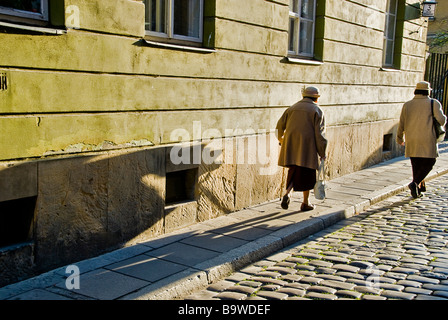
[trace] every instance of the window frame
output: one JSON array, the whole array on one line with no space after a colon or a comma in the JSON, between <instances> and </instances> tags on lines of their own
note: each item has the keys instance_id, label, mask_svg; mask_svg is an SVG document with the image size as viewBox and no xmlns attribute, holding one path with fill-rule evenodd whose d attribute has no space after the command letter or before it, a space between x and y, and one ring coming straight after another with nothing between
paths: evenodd
<instances>
[{"instance_id":1,"label":"window frame","mask_svg":"<svg viewBox=\"0 0 448 320\"><path fill-rule=\"evenodd\" d=\"M149 5L149 0L143 0L146 7L145 12L146 16L145 21L145 35L160 41L169 42L178 42L183 43L198 44L202 44L203 40L204 24L204 0L199 0L199 18L198 16L199 24L198 37L193 37L181 35L174 34L175 25L174 16L174 0L161 0L165 2L165 11L164 15L165 21L165 32L152 31L148 30L149 19L147 18L151 16L151 9Z\"/></svg>"},{"instance_id":2,"label":"window frame","mask_svg":"<svg viewBox=\"0 0 448 320\"><path fill-rule=\"evenodd\" d=\"M316 22L316 18L317 0L313 0L313 19L302 17L302 0L298 0L298 8L300 12L291 11L292 2L290 0L289 11L289 28L288 32L289 36L288 41L288 56L304 58L311 59L309 58L314 58L315 52L314 46L315 44ZM311 42L310 49L311 47L311 53L305 52L300 52L300 43L301 21L312 22L312 33L310 38ZM291 37L293 37L293 47L294 51L290 51ZM291 19L294 19L294 24L295 28L292 32L291 27Z\"/></svg>"},{"instance_id":3,"label":"window frame","mask_svg":"<svg viewBox=\"0 0 448 320\"><path fill-rule=\"evenodd\" d=\"M6 20L21 23L45 23L49 22L49 0L41 0L41 13L35 13L27 11L16 9L10 7L0 6L0 20Z\"/></svg>"},{"instance_id":4,"label":"window frame","mask_svg":"<svg viewBox=\"0 0 448 320\"><path fill-rule=\"evenodd\" d=\"M387 7L385 13L385 25L383 37L383 59L382 63L384 67L395 67L395 50L397 29L397 25L399 5L399 0L395 0L395 14L391 14L391 0L387 0ZM393 24L393 29L392 36L390 39L388 36L391 27L390 24L391 20L390 19L392 15L394 17ZM390 46L390 56L386 55L388 54L389 44ZM390 63L387 62L388 59L391 59Z\"/></svg>"}]
</instances>

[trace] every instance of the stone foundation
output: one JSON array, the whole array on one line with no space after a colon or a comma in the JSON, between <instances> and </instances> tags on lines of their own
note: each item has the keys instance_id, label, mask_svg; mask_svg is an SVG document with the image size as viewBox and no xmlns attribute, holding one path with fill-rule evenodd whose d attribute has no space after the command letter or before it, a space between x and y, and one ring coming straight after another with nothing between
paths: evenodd
<instances>
[{"instance_id":1,"label":"stone foundation","mask_svg":"<svg viewBox=\"0 0 448 320\"><path fill-rule=\"evenodd\" d=\"M37 196L34 218L27 237L22 243L2 249L0 256L0 286L64 265L95 256L106 251L125 246L267 201L280 198L285 182L285 170L276 166L279 148L275 135L271 133L267 135L250 135L185 145L182 149L177 145L109 151L79 156L20 162L3 163L0 172L2 201ZM395 138L396 126L395 121L380 121L356 125L333 126L326 129L329 142L326 174L329 179L365 168L400 153L395 144L383 151L383 136L390 133ZM174 199L173 203L167 203L167 193L173 192L170 188L185 198ZM178 164L179 156L190 160Z\"/></svg>"}]
</instances>

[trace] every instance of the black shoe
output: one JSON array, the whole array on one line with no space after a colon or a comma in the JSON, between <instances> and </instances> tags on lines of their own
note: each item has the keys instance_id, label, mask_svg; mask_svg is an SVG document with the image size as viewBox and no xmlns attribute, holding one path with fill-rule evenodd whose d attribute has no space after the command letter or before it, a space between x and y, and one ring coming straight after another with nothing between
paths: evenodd
<instances>
[{"instance_id":1,"label":"black shoe","mask_svg":"<svg viewBox=\"0 0 448 320\"><path fill-rule=\"evenodd\" d=\"M428 191L426 189L426 185L423 183L420 188L418 188L419 193Z\"/></svg>"},{"instance_id":2,"label":"black shoe","mask_svg":"<svg viewBox=\"0 0 448 320\"><path fill-rule=\"evenodd\" d=\"M289 195L284 195L286 196L283 196L281 203L281 207L284 209L288 209L290 201L290 199Z\"/></svg>"},{"instance_id":3,"label":"black shoe","mask_svg":"<svg viewBox=\"0 0 448 320\"><path fill-rule=\"evenodd\" d=\"M411 182L408 186L409 190L410 189L412 197L415 199L419 197L419 194L417 184L415 182Z\"/></svg>"},{"instance_id":4,"label":"black shoe","mask_svg":"<svg viewBox=\"0 0 448 320\"><path fill-rule=\"evenodd\" d=\"M314 205L310 204L308 204L302 203L301 207L301 211L310 211L314 209L315 207Z\"/></svg>"}]
</instances>

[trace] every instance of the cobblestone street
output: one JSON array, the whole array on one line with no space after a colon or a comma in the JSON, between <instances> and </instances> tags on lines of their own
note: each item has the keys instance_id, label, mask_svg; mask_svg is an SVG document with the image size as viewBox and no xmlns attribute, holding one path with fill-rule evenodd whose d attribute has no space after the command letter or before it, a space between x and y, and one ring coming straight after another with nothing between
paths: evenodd
<instances>
[{"instance_id":1,"label":"cobblestone street","mask_svg":"<svg viewBox=\"0 0 448 320\"><path fill-rule=\"evenodd\" d=\"M377 204L361 214L342 221L279 252L253 264L200 291L185 298L187 300L253 300L270 299L291 300L314 299L326 300L347 299L372 300L402 299L409 300L448 300L448 174L428 182L428 190L423 197L413 200L408 192L404 192Z\"/></svg>"}]
</instances>

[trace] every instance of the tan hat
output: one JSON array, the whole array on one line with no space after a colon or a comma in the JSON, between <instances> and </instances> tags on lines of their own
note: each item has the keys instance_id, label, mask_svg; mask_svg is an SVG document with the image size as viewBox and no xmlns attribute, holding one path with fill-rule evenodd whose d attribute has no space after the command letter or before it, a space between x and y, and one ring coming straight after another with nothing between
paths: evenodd
<instances>
[{"instance_id":1,"label":"tan hat","mask_svg":"<svg viewBox=\"0 0 448 320\"><path fill-rule=\"evenodd\" d=\"M307 87L302 91L303 98L304 97L309 97L316 98L320 97L319 89L315 87L311 86Z\"/></svg>"},{"instance_id":2,"label":"tan hat","mask_svg":"<svg viewBox=\"0 0 448 320\"><path fill-rule=\"evenodd\" d=\"M424 81L417 83L417 84L415 89L418 90L425 90L429 91L433 89L430 87L430 83L425 81Z\"/></svg>"}]
</instances>

